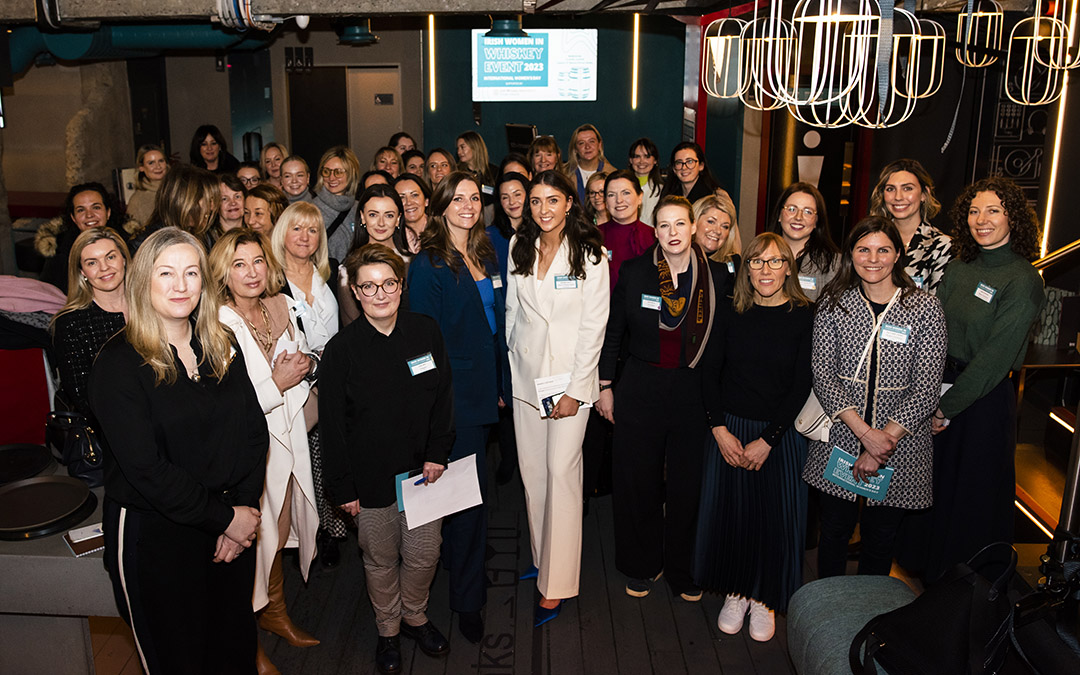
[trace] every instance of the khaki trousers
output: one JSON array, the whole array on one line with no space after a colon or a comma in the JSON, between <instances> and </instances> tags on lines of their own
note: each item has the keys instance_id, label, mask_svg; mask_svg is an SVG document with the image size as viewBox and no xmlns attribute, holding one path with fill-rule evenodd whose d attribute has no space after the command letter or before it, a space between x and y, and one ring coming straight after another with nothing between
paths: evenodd
<instances>
[{"instance_id":1,"label":"khaki trousers","mask_svg":"<svg viewBox=\"0 0 1080 675\"><path fill-rule=\"evenodd\" d=\"M369 597L375 613L379 636L390 637L397 635L402 619L411 626L420 626L427 622L426 612L430 588L440 555L441 535L441 519L409 531L404 512L397 512L397 504L388 507L370 509L362 508L355 518L358 530L358 542L362 551Z\"/></svg>"},{"instance_id":2,"label":"khaki trousers","mask_svg":"<svg viewBox=\"0 0 1080 675\"><path fill-rule=\"evenodd\" d=\"M579 590L582 526L582 445L590 409L582 409L573 417L551 420L541 419L536 408L518 399L513 406L519 465L525 491L533 561L539 570L537 587L546 599L563 599L577 596Z\"/></svg>"}]
</instances>

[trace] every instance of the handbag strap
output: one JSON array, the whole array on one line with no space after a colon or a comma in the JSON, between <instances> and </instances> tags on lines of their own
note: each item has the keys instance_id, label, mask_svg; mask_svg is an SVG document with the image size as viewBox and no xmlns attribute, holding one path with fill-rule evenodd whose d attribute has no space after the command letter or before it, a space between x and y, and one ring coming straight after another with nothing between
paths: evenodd
<instances>
[{"instance_id":1,"label":"handbag strap","mask_svg":"<svg viewBox=\"0 0 1080 675\"><path fill-rule=\"evenodd\" d=\"M872 330L862 352L856 369L853 376L857 378L861 370L862 365L870 351L871 348L889 310L894 304L901 293L901 289L897 288L883 312L876 319Z\"/></svg>"},{"instance_id":2,"label":"handbag strap","mask_svg":"<svg viewBox=\"0 0 1080 675\"><path fill-rule=\"evenodd\" d=\"M874 663L873 655L879 647L877 643L871 644L868 640L876 626L880 617L874 617L858 632L850 644L848 656L849 660L849 666L853 675L879 675ZM865 654L861 656L860 651L865 644Z\"/></svg>"}]
</instances>

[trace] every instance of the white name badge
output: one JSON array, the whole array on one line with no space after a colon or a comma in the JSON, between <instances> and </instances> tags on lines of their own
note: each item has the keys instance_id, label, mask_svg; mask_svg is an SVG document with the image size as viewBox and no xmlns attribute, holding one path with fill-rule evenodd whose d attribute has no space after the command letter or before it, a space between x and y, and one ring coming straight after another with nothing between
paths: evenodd
<instances>
[{"instance_id":1,"label":"white name badge","mask_svg":"<svg viewBox=\"0 0 1080 675\"><path fill-rule=\"evenodd\" d=\"M991 302L996 293L996 289L984 283L980 282L975 290L974 295L981 300L987 303Z\"/></svg>"},{"instance_id":2,"label":"white name badge","mask_svg":"<svg viewBox=\"0 0 1080 675\"><path fill-rule=\"evenodd\" d=\"M500 275L496 275L492 277L492 284L493 288L503 288L503 281Z\"/></svg>"},{"instance_id":3,"label":"white name badge","mask_svg":"<svg viewBox=\"0 0 1080 675\"><path fill-rule=\"evenodd\" d=\"M729 261L726 263L729 274L734 274L735 272L735 267L733 261Z\"/></svg>"},{"instance_id":4,"label":"white name badge","mask_svg":"<svg viewBox=\"0 0 1080 675\"><path fill-rule=\"evenodd\" d=\"M803 290L808 290L812 291L817 290L817 281L816 277L810 276L803 276L801 274L798 278L800 285Z\"/></svg>"},{"instance_id":5,"label":"white name badge","mask_svg":"<svg viewBox=\"0 0 1080 675\"><path fill-rule=\"evenodd\" d=\"M555 275L555 287L557 290L578 289L578 278L568 275Z\"/></svg>"},{"instance_id":6,"label":"white name badge","mask_svg":"<svg viewBox=\"0 0 1080 675\"><path fill-rule=\"evenodd\" d=\"M407 362L411 375L414 376L436 369L436 366L432 354L429 352L421 356L408 360Z\"/></svg>"},{"instance_id":7,"label":"white name badge","mask_svg":"<svg viewBox=\"0 0 1080 675\"><path fill-rule=\"evenodd\" d=\"M483 184L482 189L483 193L490 196L494 195L494 186L484 185Z\"/></svg>"},{"instance_id":8,"label":"white name badge","mask_svg":"<svg viewBox=\"0 0 1080 675\"><path fill-rule=\"evenodd\" d=\"M902 344L907 344L910 334L910 327L895 325L884 321L881 327L880 335L882 339Z\"/></svg>"},{"instance_id":9,"label":"white name badge","mask_svg":"<svg viewBox=\"0 0 1080 675\"><path fill-rule=\"evenodd\" d=\"M661 307L661 297L647 294L642 294L641 299L641 307L648 310L659 310Z\"/></svg>"}]
</instances>

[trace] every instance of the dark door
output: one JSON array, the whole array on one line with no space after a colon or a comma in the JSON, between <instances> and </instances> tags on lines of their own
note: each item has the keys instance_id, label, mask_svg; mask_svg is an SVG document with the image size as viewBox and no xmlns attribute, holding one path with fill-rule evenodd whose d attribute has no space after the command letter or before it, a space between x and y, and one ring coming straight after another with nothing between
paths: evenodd
<instances>
[{"instance_id":1,"label":"dark door","mask_svg":"<svg viewBox=\"0 0 1080 675\"><path fill-rule=\"evenodd\" d=\"M169 154L169 126L165 68L164 58L156 58L130 59L127 63L127 68L133 124L134 151L144 145L159 145ZM186 154L187 148L178 149Z\"/></svg>"},{"instance_id":2,"label":"dark door","mask_svg":"<svg viewBox=\"0 0 1080 675\"><path fill-rule=\"evenodd\" d=\"M291 143L290 151L303 157L309 164L312 174L311 185L315 184L319 160L324 152L332 146L349 144L346 67L316 67L307 72L288 73L288 85Z\"/></svg>"}]
</instances>

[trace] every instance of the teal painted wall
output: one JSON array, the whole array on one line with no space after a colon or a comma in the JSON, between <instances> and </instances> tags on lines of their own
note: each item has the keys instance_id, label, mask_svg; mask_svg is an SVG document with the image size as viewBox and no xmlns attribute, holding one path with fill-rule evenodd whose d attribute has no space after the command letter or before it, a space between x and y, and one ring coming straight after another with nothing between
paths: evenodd
<instances>
[{"instance_id":1,"label":"teal painted wall","mask_svg":"<svg viewBox=\"0 0 1080 675\"><path fill-rule=\"evenodd\" d=\"M507 151L504 127L506 123L535 124L539 134L551 134L560 142L564 155L572 131L581 124L592 123L602 132L606 156L619 168L625 168L628 147L637 137L648 136L658 145L665 166L671 148L680 141L683 93L682 84L684 45L684 25L665 16L641 17L639 99L637 110L630 109L633 17L629 15L549 18L526 17L524 28L598 28L598 79L597 102L531 102L481 103L482 122L479 127L474 123L471 93L470 28L489 28L486 17L436 18L436 111L430 110L428 81L424 82L424 147L430 149L441 146L453 152L456 136L473 129L485 139L493 163L497 164ZM427 58L427 36L424 30L424 54Z\"/></svg>"}]
</instances>

